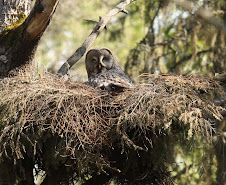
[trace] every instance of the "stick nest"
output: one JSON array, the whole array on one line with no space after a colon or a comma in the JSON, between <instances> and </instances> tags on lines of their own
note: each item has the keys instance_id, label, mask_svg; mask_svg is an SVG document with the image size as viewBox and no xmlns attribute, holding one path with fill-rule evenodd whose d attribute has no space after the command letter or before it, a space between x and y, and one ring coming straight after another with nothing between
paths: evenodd
<instances>
[{"instance_id":1,"label":"stick nest","mask_svg":"<svg viewBox=\"0 0 226 185\"><path fill-rule=\"evenodd\" d=\"M79 173L86 171L89 165L93 164L99 169L103 170L107 168L115 170L119 172L122 169L115 168L111 164L108 154L113 150L119 149L121 153L131 150L148 152L146 151L155 150L153 142L153 136L160 137L162 133L171 133L177 126L186 138L203 137L210 137L214 129L214 121L223 119L219 111L224 108L213 105L211 100L222 91L217 83L212 79L190 76L149 75L145 74L140 77L139 85L135 85L134 89L127 89L120 93L111 93L107 91L92 88L84 84L67 81L66 82L53 75L47 74L41 78L35 78L28 75L22 75L12 78L6 78L0 81L1 90L0 93L0 159L4 156L11 158L15 161L23 158L24 153L34 156L38 154L48 137L53 136L58 138L61 142L60 147L55 147L56 152L55 155L60 152L61 157L65 155L76 161L76 167Z\"/></svg>"}]
</instances>

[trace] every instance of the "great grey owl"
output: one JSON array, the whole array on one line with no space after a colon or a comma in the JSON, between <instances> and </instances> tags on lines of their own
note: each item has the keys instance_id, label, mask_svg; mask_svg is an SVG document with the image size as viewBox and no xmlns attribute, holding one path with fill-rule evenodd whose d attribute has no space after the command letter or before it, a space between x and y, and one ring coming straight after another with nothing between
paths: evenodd
<instances>
[{"instance_id":1,"label":"great grey owl","mask_svg":"<svg viewBox=\"0 0 226 185\"><path fill-rule=\"evenodd\" d=\"M99 47L101 48L97 48L89 50L86 55L85 63L88 76L88 82L87 84L91 85L94 87L99 87L103 89L106 89L110 91L120 91L124 89L125 88L129 88L133 87L132 81L129 78L124 72L121 68L116 59L116 58L109 49L104 47Z\"/></svg>"}]
</instances>

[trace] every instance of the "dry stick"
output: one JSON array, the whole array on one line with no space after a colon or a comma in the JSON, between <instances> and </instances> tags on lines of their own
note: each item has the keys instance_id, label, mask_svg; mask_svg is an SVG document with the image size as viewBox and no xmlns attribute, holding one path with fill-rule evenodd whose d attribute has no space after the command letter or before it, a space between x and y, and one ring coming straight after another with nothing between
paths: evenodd
<instances>
[{"instance_id":1,"label":"dry stick","mask_svg":"<svg viewBox=\"0 0 226 185\"><path fill-rule=\"evenodd\" d=\"M210 9L202 7L197 8L194 13L195 14L203 19L209 23L212 24L219 29L224 31L225 34L226 32L226 28L224 24L215 16L214 15L213 11ZM195 4L194 5L191 1L183 0L184 1L178 0L172 0L175 4L183 8L183 9L188 11L191 12L194 10Z\"/></svg>"},{"instance_id":2,"label":"dry stick","mask_svg":"<svg viewBox=\"0 0 226 185\"><path fill-rule=\"evenodd\" d=\"M106 14L105 16L101 17L100 21L97 24L91 33L86 39L83 43L81 47L78 48L75 52L61 67L58 72L59 74L63 75L67 74L69 69L84 55L89 47L93 44L95 40L103 29L105 28L107 23L111 20L112 17L116 15L120 12L127 13L127 12L125 9L126 6L136 0L122 0L122 1Z\"/></svg>"}]
</instances>

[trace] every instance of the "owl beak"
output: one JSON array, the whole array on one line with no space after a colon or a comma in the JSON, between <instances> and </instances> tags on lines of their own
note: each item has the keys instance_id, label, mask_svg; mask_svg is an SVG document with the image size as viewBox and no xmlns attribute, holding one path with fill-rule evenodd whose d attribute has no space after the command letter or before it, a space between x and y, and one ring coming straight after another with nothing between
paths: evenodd
<instances>
[{"instance_id":1,"label":"owl beak","mask_svg":"<svg viewBox=\"0 0 226 185\"><path fill-rule=\"evenodd\" d=\"M100 63L99 64L99 69L103 68L102 67Z\"/></svg>"}]
</instances>

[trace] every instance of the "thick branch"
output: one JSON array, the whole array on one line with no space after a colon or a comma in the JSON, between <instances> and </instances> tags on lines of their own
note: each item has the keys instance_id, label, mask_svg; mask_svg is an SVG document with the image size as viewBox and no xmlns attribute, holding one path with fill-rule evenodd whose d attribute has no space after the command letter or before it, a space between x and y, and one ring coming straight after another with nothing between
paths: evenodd
<instances>
[{"instance_id":1,"label":"thick branch","mask_svg":"<svg viewBox=\"0 0 226 185\"><path fill-rule=\"evenodd\" d=\"M35 5L31 13L27 19L25 23L26 27L25 31L25 35L26 39L31 40L35 39L41 35L45 30L46 29L53 14L58 4L59 0L37 0Z\"/></svg>"},{"instance_id":2,"label":"thick branch","mask_svg":"<svg viewBox=\"0 0 226 185\"><path fill-rule=\"evenodd\" d=\"M180 1L182 0L172 0L172 2L173 2L177 5L190 12L196 11L194 13L194 14L200 17L209 23L213 25L219 29L224 31L224 33L226 33L226 29L225 25L218 20L216 16L215 18L213 11L207 8L201 7L197 8L199 9L195 9L193 8L198 6L194 4L190 1L186 0Z\"/></svg>"},{"instance_id":3,"label":"thick branch","mask_svg":"<svg viewBox=\"0 0 226 185\"><path fill-rule=\"evenodd\" d=\"M106 24L110 21L112 17L116 15L120 12L126 12L125 7L132 2L136 0L122 0L122 1L106 14L105 16L101 17L100 21L97 23L95 27L91 33L86 39L83 43L75 52L61 67L58 72L58 73L63 75L67 74L68 70L84 55L89 47L93 44L95 40L103 29L105 28Z\"/></svg>"}]
</instances>

